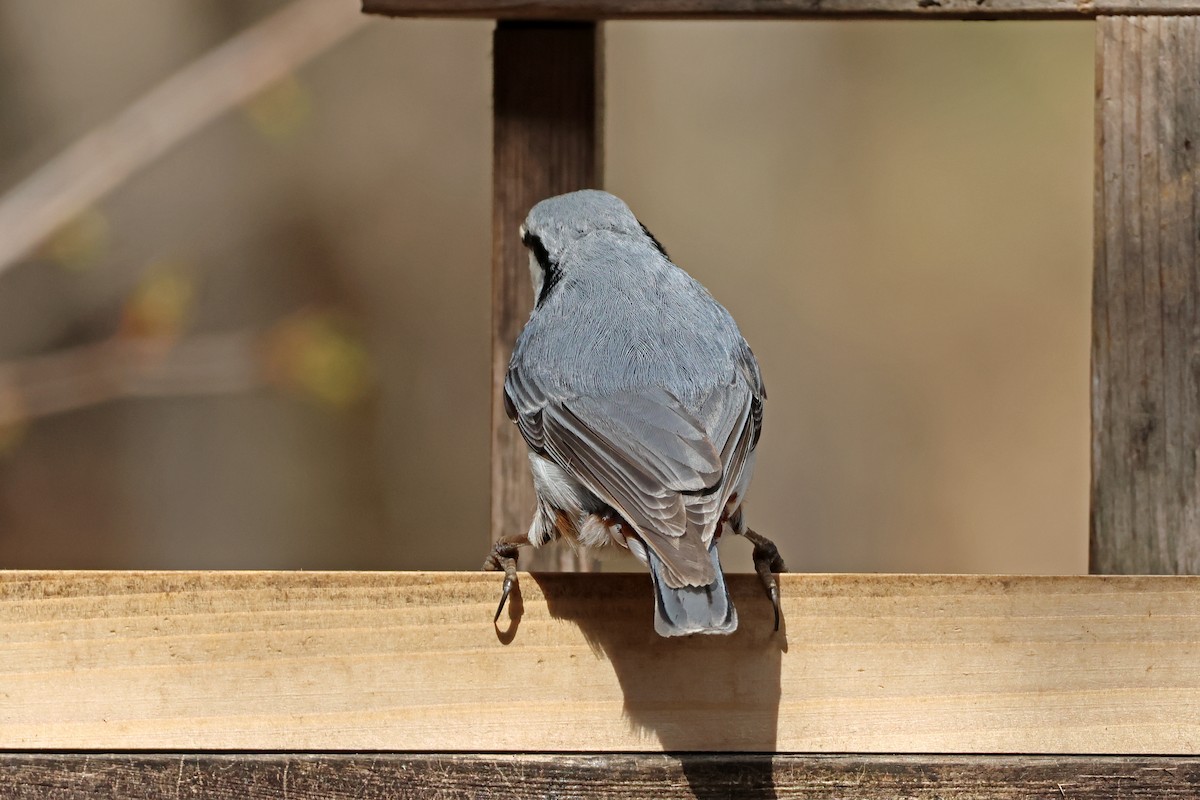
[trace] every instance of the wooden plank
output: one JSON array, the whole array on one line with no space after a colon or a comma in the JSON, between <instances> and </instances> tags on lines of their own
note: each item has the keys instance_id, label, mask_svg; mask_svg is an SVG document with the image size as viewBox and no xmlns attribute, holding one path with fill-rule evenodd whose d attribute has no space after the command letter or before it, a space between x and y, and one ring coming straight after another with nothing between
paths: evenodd
<instances>
[{"instance_id":1,"label":"wooden plank","mask_svg":"<svg viewBox=\"0 0 1200 800\"><path fill-rule=\"evenodd\" d=\"M1200 266L1197 249L1197 196L1200 147L1200 17L1101 17L1097 24L1098 91L1097 114L1096 240L1093 302L1092 493L1091 571L1101 573L1200 573L1200 475L1196 463L1200 445Z\"/></svg>"},{"instance_id":2,"label":"wooden plank","mask_svg":"<svg viewBox=\"0 0 1200 800\"><path fill-rule=\"evenodd\" d=\"M494 95L492 354L492 441L491 540L528 530L535 503L525 444L503 410L502 389L512 347L529 314L533 301L528 254L519 240L518 229L532 205L548 196L600 185L602 172L602 117L603 75L601 29L594 23L543 23L499 22L493 37ZM547 568L555 547L528 558L530 568Z\"/></svg>"},{"instance_id":3,"label":"wooden plank","mask_svg":"<svg viewBox=\"0 0 1200 800\"><path fill-rule=\"evenodd\" d=\"M466 17L504 19L600 20L611 19L871 18L952 19L1089 19L1104 14L1200 14L1200 0L532 0L363 0L363 10L367 13L403 16Z\"/></svg>"},{"instance_id":4,"label":"wooden plank","mask_svg":"<svg viewBox=\"0 0 1200 800\"><path fill-rule=\"evenodd\" d=\"M498 629L491 624L499 576L484 573L138 572L0 572L0 749L356 750L886 752L1188 754L1200 751L1200 577L1048 577L832 575L782 575L784 629L773 634L770 610L754 575L734 575L728 581L742 621L734 636L665 640L652 633L650 580L643 574L526 574Z\"/></svg>"},{"instance_id":5,"label":"wooden plank","mask_svg":"<svg viewBox=\"0 0 1200 800\"><path fill-rule=\"evenodd\" d=\"M700 797L853 797L862 800L1004 798L1069 798L1073 800L1109 800L1122 797L1191 798L1200 793L1200 759L1106 757L767 755L390 754L366 755L306 754L99 754L0 754L0 796L37 800L114 797L142 800L165 798L336 800L390 798L518 798L585 797L612 800L652 796L666 800Z\"/></svg>"}]
</instances>

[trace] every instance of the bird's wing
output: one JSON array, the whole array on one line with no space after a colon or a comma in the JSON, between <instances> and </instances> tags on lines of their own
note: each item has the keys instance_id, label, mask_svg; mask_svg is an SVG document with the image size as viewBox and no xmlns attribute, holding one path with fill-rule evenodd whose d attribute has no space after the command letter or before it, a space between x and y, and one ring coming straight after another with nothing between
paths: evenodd
<instances>
[{"instance_id":1,"label":"bird's wing","mask_svg":"<svg viewBox=\"0 0 1200 800\"><path fill-rule=\"evenodd\" d=\"M755 446L761 421L761 400L751 391L746 391L746 385L735 383L721 391L714 391L705 402L702 413L707 422L706 428L717 433L716 440L721 449L721 460L724 467L723 479L715 491L689 496L685 500L690 525L697 530L705 544L711 540L732 493L739 485L749 455Z\"/></svg>"},{"instance_id":2,"label":"bird's wing","mask_svg":"<svg viewBox=\"0 0 1200 800\"><path fill-rule=\"evenodd\" d=\"M720 449L720 460L724 467L723 478L718 486L707 492L686 494L684 498L689 531L694 531L706 545L711 541L734 491L743 484L742 478L750 455L756 447L761 431L766 393L758 363L748 345L742 340L735 357L736 373L729 385L716 387L706 398L697 415L715 443ZM735 509L743 498L734 498Z\"/></svg>"},{"instance_id":3,"label":"bird's wing","mask_svg":"<svg viewBox=\"0 0 1200 800\"><path fill-rule=\"evenodd\" d=\"M669 586L709 585L715 578L707 549L731 486L729 466L738 474L752 443L754 394L744 379L714 388L695 415L670 393L656 388L596 397L553 397L514 364L505 381L505 406L531 448L558 463L605 503L612 506L664 563Z\"/></svg>"},{"instance_id":4,"label":"bird's wing","mask_svg":"<svg viewBox=\"0 0 1200 800\"><path fill-rule=\"evenodd\" d=\"M750 451L755 448L760 437L763 418L763 408L767 395L765 385L758 362L748 344L743 339L737 357L737 365L749 388L752 396L751 409L752 438L750 444Z\"/></svg>"}]
</instances>

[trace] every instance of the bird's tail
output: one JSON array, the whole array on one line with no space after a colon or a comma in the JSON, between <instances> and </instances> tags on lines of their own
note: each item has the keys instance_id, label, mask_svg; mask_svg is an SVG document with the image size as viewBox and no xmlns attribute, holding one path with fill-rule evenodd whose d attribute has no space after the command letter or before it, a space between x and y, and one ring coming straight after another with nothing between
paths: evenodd
<instances>
[{"instance_id":1,"label":"bird's tail","mask_svg":"<svg viewBox=\"0 0 1200 800\"><path fill-rule=\"evenodd\" d=\"M682 636L698 633L711 634L729 634L736 630L738 621L736 610L729 596L720 564L716 545L714 541L709 548L709 554L714 568L715 580L708 586L672 588L662 578L663 565L658 557L650 548L646 548L655 594L655 631L663 637Z\"/></svg>"}]
</instances>

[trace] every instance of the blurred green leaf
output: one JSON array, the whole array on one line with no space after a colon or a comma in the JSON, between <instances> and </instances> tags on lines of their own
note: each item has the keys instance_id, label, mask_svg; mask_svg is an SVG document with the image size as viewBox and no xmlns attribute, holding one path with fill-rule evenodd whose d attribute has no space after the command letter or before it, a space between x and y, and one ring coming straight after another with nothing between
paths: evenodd
<instances>
[{"instance_id":1,"label":"blurred green leaf","mask_svg":"<svg viewBox=\"0 0 1200 800\"><path fill-rule=\"evenodd\" d=\"M372 372L369 354L359 336L352 331L348 323L334 314L326 312L306 312L281 322L272 333L268 345L268 373L274 382L301 393L330 408L344 409L362 400L372 387Z\"/></svg>"},{"instance_id":2,"label":"blurred green leaf","mask_svg":"<svg viewBox=\"0 0 1200 800\"><path fill-rule=\"evenodd\" d=\"M179 335L187 321L195 293L195 283L190 270L184 264L177 262L161 262L150 267L137 287L127 301L123 310L120 331L122 335L146 338L173 338Z\"/></svg>"},{"instance_id":3,"label":"blurred green leaf","mask_svg":"<svg viewBox=\"0 0 1200 800\"><path fill-rule=\"evenodd\" d=\"M58 230L42 247L43 254L51 260L63 267L73 271L84 271L90 268L104 256L108 249L110 231L107 219L103 213L96 209L90 207Z\"/></svg>"},{"instance_id":4,"label":"blurred green leaf","mask_svg":"<svg viewBox=\"0 0 1200 800\"><path fill-rule=\"evenodd\" d=\"M283 141L294 137L303 127L312 114L312 99L308 90L293 76L287 76L248 101L243 106L243 112L256 131L265 138L274 141Z\"/></svg>"}]
</instances>

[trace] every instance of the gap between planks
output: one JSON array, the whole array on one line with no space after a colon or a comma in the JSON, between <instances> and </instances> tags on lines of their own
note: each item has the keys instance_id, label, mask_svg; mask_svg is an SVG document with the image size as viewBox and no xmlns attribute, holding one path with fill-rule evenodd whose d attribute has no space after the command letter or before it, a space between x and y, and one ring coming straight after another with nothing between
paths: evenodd
<instances>
[{"instance_id":1,"label":"gap between planks","mask_svg":"<svg viewBox=\"0 0 1200 800\"><path fill-rule=\"evenodd\" d=\"M985 20L1008 19L1091 19L1105 15L1183 15L1200 13L1200 0L534 0L363 0L363 12L394 16L546 20L663 19L938 19Z\"/></svg>"}]
</instances>

